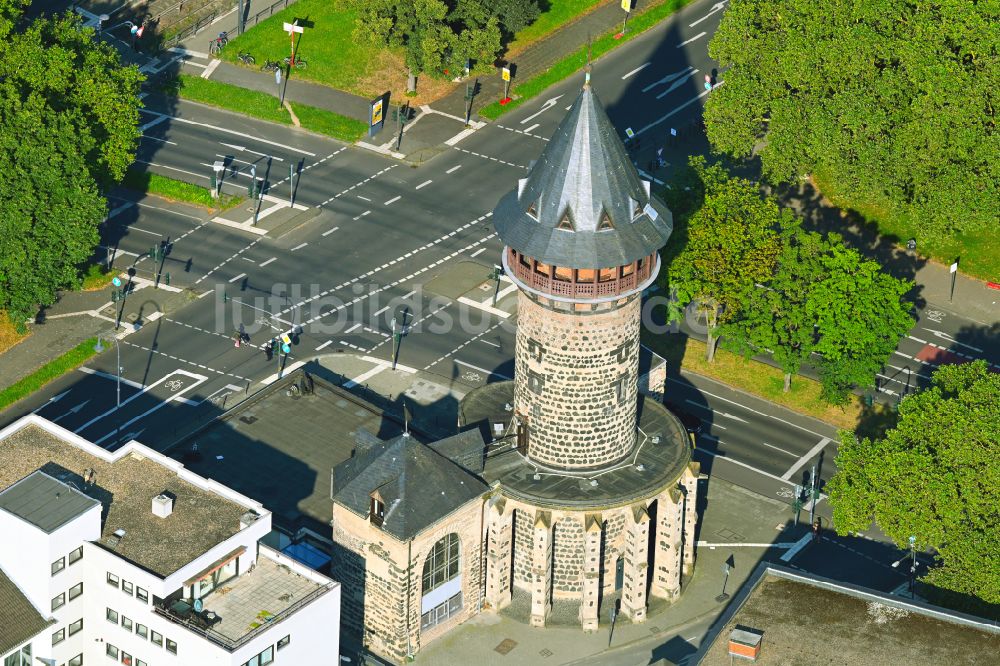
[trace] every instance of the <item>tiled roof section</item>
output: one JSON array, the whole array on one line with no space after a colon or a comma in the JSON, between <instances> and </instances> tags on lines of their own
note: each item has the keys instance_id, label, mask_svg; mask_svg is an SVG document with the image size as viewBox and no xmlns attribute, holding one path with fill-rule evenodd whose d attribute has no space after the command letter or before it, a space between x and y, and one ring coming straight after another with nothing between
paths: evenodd
<instances>
[{"instance_id":1,"label":"tiled roof section","mask_svg":"<svg viewBox=\"0 0 1000 666\"><path fill-rule=\"evenodd\" d=\"M588 86L582 91L528 175L518 188L502 197L493 213L493 222L503 242L524 254L546 263L565 267L592 268L621 266L650 255L665 244L672 230L672 215L664 203L647 192L648 183L641 180L594 91Z\"/></svg>"},{"instance_id":2,"label":"tiled roof section","mask_svg":"<svg viewBox=\"0 0 1000 666\"><path fill-rule=\"evenodd\" d=\"M0 604L3 620L0 624L0 656L19 647L51 624L38 611L24 595L14 582L0 569Z\"/></svg>"},{"instance_id":3,"label":"tiled roof section","mask_svg":"<svg viewBox=\"0 0 1000 666\"><path fill-rule=\"evenodd\" d=\"M0 508L34 525L47 533L51 533L100 503L76 489L57 480L40 471L36 471L13 485L0 492Z\"/></svg>"},{"instance_id":4,"label":"tiled roof section","mask_svg":"<svg viewBox=\"0 0 1000 666\"><path fill-rule=\"evenodd\" d=\"M173 470L136 454L128 455L109 463L33 424L18 430L0 442L0 488L6 488L39 468L50 476L76 488L103 504L102 535L98 544L121 557L162 577L168 576L240 530L240 518L248 508L181 479ZM152 515L151 499L163 491L174 496L174 511L167 519ZM87 468L95 470L95 484L85 487L82 475ZM116 546L112 546L109 539L117 529L125 529L126 535Z\"/></svg>"},{"instance_id":5,"label":"tiled roof section","mask_svg":"<svg viewBox=\"0 0 1000 666\"><path fill-rule=\"evenodd\" d=\"M385 505L382 529L402 541L408 540L436 521L487 490L487 485L464 468L410 436L403 435L374 446L337 466L334 470L333 500L362 516L368 516L371 492L378 491ZM467 451L471 438L464 432L457 448ZM450 438L441 442L448 450L456 443ZM475 432L481 450L483 446L481 437Z\"/></svg>"}]
</instances>

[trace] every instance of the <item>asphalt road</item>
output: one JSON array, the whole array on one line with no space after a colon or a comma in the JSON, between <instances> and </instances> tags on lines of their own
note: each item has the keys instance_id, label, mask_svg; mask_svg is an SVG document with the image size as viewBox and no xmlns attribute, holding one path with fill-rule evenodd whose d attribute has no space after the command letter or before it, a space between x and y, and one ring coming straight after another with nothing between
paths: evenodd
<instances>
[{"instance_id":1,"label":"asphalt road","mask_svg":"<svg viewBox=\"0 0 1000 666\"><path fill-rule=\"evenodd\" d=\"M245 192L253 165L269 196L281 201L290 193L289 165L296 174L296 203L319 214L277 239L210 220L196 209L168 203L113 199L103 238L118 268L134 263L139 276L153 276L153 262L142 254L162 239L173 243L162 270L171 274L171 285L192 294L190 303L121 340L122 408L114 414L115 353L104 353L83 370L58 380L24 404L106 447L135 436L154 447L166 445L187 425L212 415L238 394L255 391L280 368L336 349L388 359L391 353L391 321L404 308L411 313L399 363L471 385L512 376L513 317L503 318L483 308L468 308L425 288L460 262L481 263L484 277L502 252L488 216L494 205L538 157L579 90L583 76L570 78L493 124L486 125L415 169L382 154L196 104L148 97L139 159L157 173L208 184L215 160L226 163L225 189ZM704 74L723 82L705 48L722 15L697 2L669 21L598 61L592 81L622 137L629 127L643 140L635 157L642 168L669 139L671 127L683 135L699 124ZM772 496L785 497L816 462L824 480L832 473L837 435L832 427L701 378L687 376L670 381L670 400L706 422L697 452L706 469ZM890 399L925 382L936 363L983 357L1000 364L1000 350L979 325L929 303L883 374L882 392ZM259 346L279 332L302 327L289 356L268 359ZM426 324L464 316L472 323L431 332ZM149 313L165 295L144 289L129 297L150 300ZM251 343L235 348L231 336L243 323ZM242 207L222 214L233 222L248 219L248 210ZM698 142L668 146L673 155ZM499 307L511 312L509 294Z\"/></svg>"}]
</instances>

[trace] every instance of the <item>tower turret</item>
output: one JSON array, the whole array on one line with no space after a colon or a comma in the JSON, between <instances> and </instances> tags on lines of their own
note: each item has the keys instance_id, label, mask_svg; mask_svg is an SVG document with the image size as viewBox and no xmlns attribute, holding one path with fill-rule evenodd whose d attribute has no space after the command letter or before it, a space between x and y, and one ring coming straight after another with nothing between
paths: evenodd
<instances>
[{"instance_id":1,"label":"tower turret","mask_svg":"<svg viewBox=\"0 0 1000 666\"><path fill-rule=\"evenodd\" d=\"M526 434L528 458L549 467L581 470L598 468L618 462L631 452L636 442L637 392L641 294L654 280L660 268L658 252L672 232L672 214L650 191L650 183L640 178L592 88L586 85L526 178L500 200L493 213L494 224L505 245L501 262L507 275L519 288L515 365L514 412Z\"/></svg>"}]
</instances>

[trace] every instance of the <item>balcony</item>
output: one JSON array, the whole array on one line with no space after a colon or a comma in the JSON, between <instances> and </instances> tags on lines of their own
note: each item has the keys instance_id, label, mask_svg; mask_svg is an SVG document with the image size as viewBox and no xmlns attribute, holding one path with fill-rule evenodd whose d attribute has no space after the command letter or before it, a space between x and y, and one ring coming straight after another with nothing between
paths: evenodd
<instances>
[{"instance_id":1,"label":"balcony","mask_svg":"<svg viewBox=\"0 0 1000 666\"><path fill-rule=\"evenodd\" d=\"M265 556L260 556L253 569L224 584L202 599L202 611L196 611L188 600L173 599L156 601L153 608L155 613L231 652L235 651L277 622L329 591L330 587L322 585Z\"/></svg>"}]
</instances>

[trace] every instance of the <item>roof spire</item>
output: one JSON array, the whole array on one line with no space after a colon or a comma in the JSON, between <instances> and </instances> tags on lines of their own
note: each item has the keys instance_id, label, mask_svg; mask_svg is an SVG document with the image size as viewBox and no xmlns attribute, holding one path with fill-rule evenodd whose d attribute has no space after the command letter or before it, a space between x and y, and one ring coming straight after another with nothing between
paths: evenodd
<instances>
[{"instance_id":1,"label":"roof spire","mask_svg":"<svg viewBox=\"0 0 1000 666\"><path fill-rule=\"evenodd\" d=\"M583 87L585 90L590 88L590 84L592 67L591 56L592 39L590 33L588 33L587 62L585 69L585 82Z\"/></svg>"}]
</instances>

